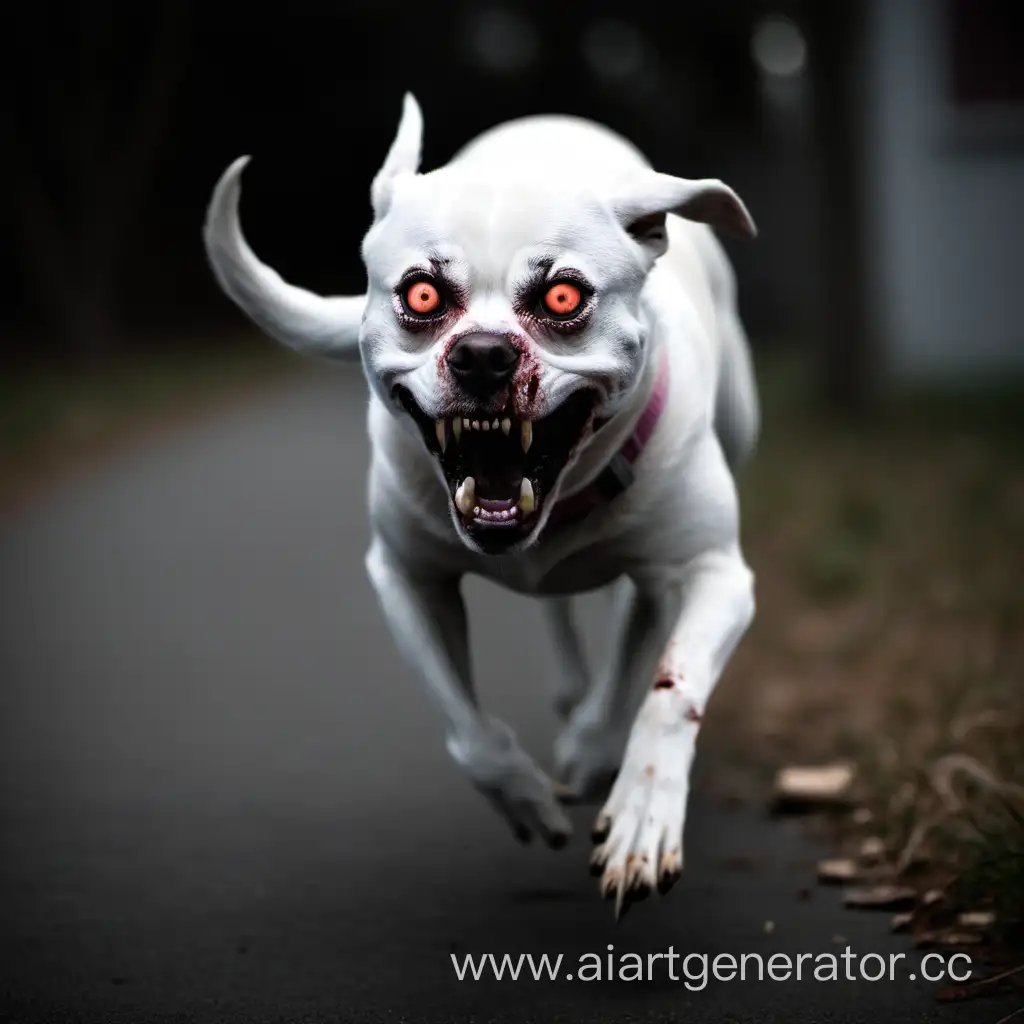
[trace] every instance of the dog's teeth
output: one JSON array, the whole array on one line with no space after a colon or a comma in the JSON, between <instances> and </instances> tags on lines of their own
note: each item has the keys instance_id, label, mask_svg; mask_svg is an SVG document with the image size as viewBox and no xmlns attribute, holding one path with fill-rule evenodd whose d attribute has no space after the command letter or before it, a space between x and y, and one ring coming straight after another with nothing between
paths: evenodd
<instances>
[{"instance_id":1,"label":"dog's teeth","mask_svg":"<svg viewBox=\"0 0 1024 1024\"><path fill-rule=\"evenodd\" d=\"M499 419L495 419L491 425L494 430L495 430L499 429L500 423Z\"/></svg>"},{"instance_id":2,"label":"dog's teeth","mask_svg":"<svg viewBox=\"0 0 1024 1024\"><path fill-rule=\"evenodd\" d=\"M511 419L507 418L501 420L500 426L504 434L507 436L510 434L512 424L511 423Z\"/></svg>"},{"instance_id":3,"label":"dog's teeth","mask_svg":"<svg viewBox=\"0 0 1024 1024\"><path fill-rule=\"evenodd\" d=\"M457 444L460 439L463 426L462 419L456 416L452 421L452 433Z\"/></svg>"},{"instance_id":4,"label":"dog's teeth","mask_svg":"<svg viewBox=\"0 0 1024 1024\"><path fill-rule=\"evenodd\" d=\"M532 422L524 419L521 423L521 439L523 451L527 453L532 444Z\"/></svg>"},{"instance_id":5,"label":"dog's teeth","mask_svg":"<svg viewBox=\"0 0 1024 1024\"><path fill-rule=\"evenodd\" d=\"M490 421L483 421L480 428L484 431L490 431Z\"/></svg>"},{"instance_id":6,"label":"dog's teeth","mask_svg":"<svg viewBox=\"0 0 1024 1024\"><path fill-rule=\"evenodd\" d=\"M535 499L534 492L531 481L524 476L521 486L521 492L518 507L525 516L534 511L535 507Z\"/></svg>"},{"instance_id":7,"label":"dog's teeth","mask_svg":"<svg viewBox=\"0 0 1024 1024\"><path fill-rule=\"evenodd\" d=\"M475 479L471 476L465 478L455 492L455 502L460 512L464 515L468 515L473 511L475 503Z\"/></svg>"},{"instance_id":8,"label":"dog's teeth","mask_svg":"<svg viewBox=\"0 0 1024 1024\"><path fill-rule=\"evenodd\" d=\"M446 448L447 439L446 424L444 419L438 419L435 425L436 435L442 454L445 452Z\"/></svg>"},{"instance_id":9,"label":"dog's teeth","mask_svg":"<svg viewBox=\"0 0 1024 1024\"><path fill-rule=\"evenodd\" d=\"M472 429L479 431L481 429L481 425L479 421L473 419L472 424Z\"/></svg>"},{"instance_id":10,"label":"dog's teeth","mask_svg":"<svg viewBox=\"0 0 1024 1024\"><path fill-rule=\"evenodd\" d=\"M472 429L472 425L471 421L467 418L463 418L462 422L464 428L468 430Z\"/></svg>"}]
</instances>

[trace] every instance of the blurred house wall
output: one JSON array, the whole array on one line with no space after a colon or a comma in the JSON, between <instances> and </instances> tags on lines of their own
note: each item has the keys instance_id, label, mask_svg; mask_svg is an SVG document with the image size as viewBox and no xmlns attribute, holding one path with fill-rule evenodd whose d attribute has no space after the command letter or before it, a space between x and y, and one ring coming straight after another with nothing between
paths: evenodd
<instances>
[{"instance_id":1,"label":"blurred house wall","mask_svg":"<svg viewBox=\"0 0 1024 1024\"><path fill-rule=\"evenodd\" d=\"M879 338L884 372L893 379L923 383L970 377L981 379L1024 370L1024 259L1021 252L1021 228L1024 223L1024 106L1009 105L1001 110L985 104L954 103L950 86L951 5L933 0L871 0L864 99L869 235L867 259L871 283L870 317ZM981 62L993 55L979 52Z\"/></svg>"}]
</instances>

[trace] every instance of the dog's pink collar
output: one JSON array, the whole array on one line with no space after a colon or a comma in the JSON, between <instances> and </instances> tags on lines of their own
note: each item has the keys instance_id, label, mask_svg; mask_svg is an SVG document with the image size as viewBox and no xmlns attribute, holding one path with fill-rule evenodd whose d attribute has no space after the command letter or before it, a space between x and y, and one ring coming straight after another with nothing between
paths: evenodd
<instances>
[{"instance_id":1,"label":"dog's pink collar","mask_svg":"<svg viewBox=\"0 0 1024 1024\"><path fill-rule=\"evenodd\" d=\"M657 376L652 394L633 431L612 459L595 480L580 491L558 502L552 511L549 521L549 527L584 517L595 509L609 502L627 489L632 484L634 476L633 466L644 450L653 433L667 402L670 371L667 352L662 347Z\"/></svg>"}]
</instances>

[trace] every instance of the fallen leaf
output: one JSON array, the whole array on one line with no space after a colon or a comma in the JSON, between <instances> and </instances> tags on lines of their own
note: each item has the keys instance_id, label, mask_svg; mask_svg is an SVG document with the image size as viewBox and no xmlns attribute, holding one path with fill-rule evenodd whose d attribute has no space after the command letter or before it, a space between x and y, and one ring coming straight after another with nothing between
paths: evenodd
<instances>
[{"instance_id":1,"label":"fallen leaf","mask_svg":"<svg viewBox=\"0 0 1024 1024\"><path fill-rule=\"evenodd\" d=\"M851 889L844 893L844 904L849 907L861 909L894 909L900 907L912 907L916 902L916 894L914 890L908 888L889 885L879 885L874 887Z\"/></svg>"},{"instance_id":2,"label":"fallen leaf","mask_svg":"<svg viewBox=\"0 0 1024 1024\"><path fill-rule=\"evenodd\" d=\"M903 912L893 915L891 921L891 928L893 932L903 932L907 931L914 918L913 912Z\"/></svg>"},{"instance_id":3,"label":"fallen leaf","mask_svg":"<svg viewBox=\"0 0 1024 1024\"><path fill-rule=\"evenodd\" d=\"M853 881L858 877L858 869L856 864L853 860L844 858L823 860L818 863L817 872L820 883L832 884Z\"/></svg>"},{"instance_id":4,"label":"fallen leaf","mask_svg":"<svg viewBox=\"0 0 1024 1024\"><path fill-rule=\"evenodd\" d=\"M776 777L774 790L773 805L776 812L797 812L839 806L846 806L849 802L849 791L854 778L854 769L848 762L821 766L790 766L780 770Z\"/></svg>"},{"instance_id":5,"label":"fallen leaf","mask_svg":"<svg viewBox=\"0 0 1024 1024\"><path fill-rule=\"evenodd\" d=\"M864 838L861 844L860 851L861 856L870 860L879 860L884 856L886 849L884 841L880 838L876 836Z\"/></svg>"},{"instance_id":6,"label":"fallen leaf","mask_svg":"<svg viewBox=\"0 0 1024 1024\"><path fill-rule=\"evenodd\" d=\"M957 920L960 925L967 928L974 928L983 929L991 927L995 923L996 917L992 911L967 911L959 914Z\"/></svg>"},{"instance_id":7,"label":"fallen leaf","mask_svg":"<svg viewBox=\"0 0 1024 1024\"><path fill-rule=\"evenodd\" d=\"M937 931L931 931L920 934L915 941L915 947L921 949L940 947L951 947L975 945L981 943L981 936L975 933L948 931L943 932Z\"/></svg>"}]
</instances>

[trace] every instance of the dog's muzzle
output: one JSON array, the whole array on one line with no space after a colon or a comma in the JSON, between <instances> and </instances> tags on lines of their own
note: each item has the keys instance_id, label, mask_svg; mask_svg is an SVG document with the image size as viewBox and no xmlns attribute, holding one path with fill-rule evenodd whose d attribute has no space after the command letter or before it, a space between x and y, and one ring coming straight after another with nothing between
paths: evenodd
<instances>
[{"instance_id":1,"label":"dog's muzzle","mask_svg":"<svg viewBox=\"0 0 1024 1024\"><path fill-rule=\"evenodd\" d=\"M396 387L396 396L419 427L428 448L438 460L446 480L453 509L469 537L483 551L496 554L509 549L530 535L544 504L555 491L557 481L593 425L598 398L596 391L585 387L570 395L554 412L536 421L518 416L512 398L512 380L516 366L509 353L499 345L467 339L471 343L458 355L459 344L448 354L461 394L452 401L453 410L435 420L427 416L404 387ZM462 382L472 381L479 394L471 401Z\"/></svg>"}]
</instances>

